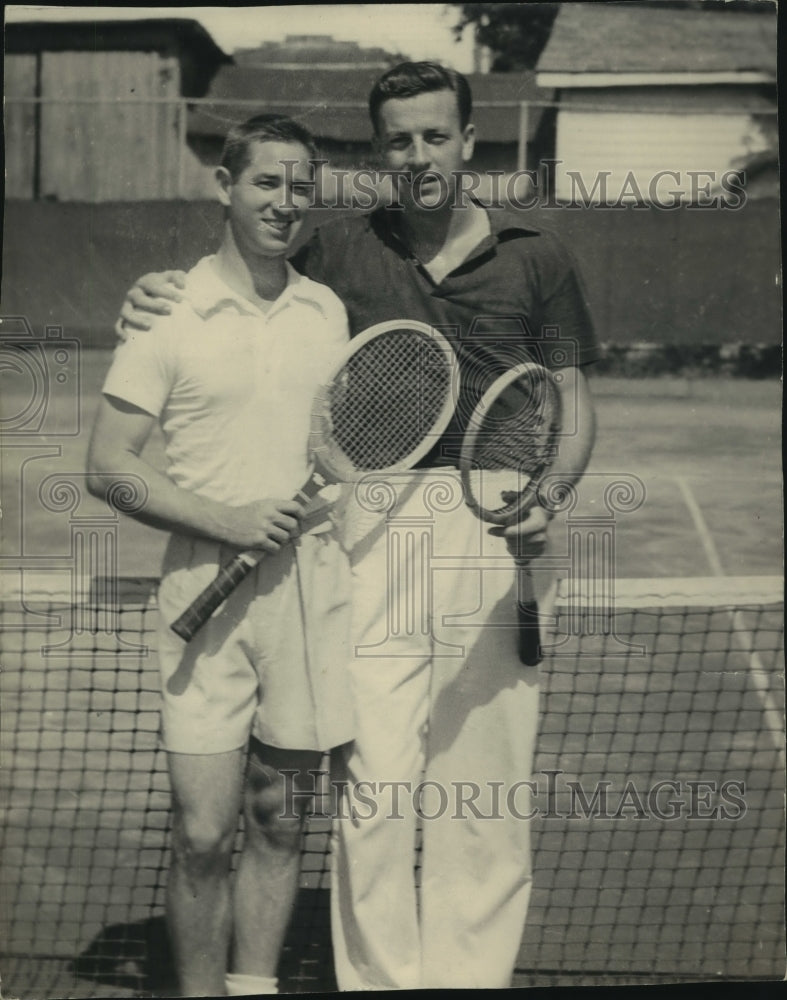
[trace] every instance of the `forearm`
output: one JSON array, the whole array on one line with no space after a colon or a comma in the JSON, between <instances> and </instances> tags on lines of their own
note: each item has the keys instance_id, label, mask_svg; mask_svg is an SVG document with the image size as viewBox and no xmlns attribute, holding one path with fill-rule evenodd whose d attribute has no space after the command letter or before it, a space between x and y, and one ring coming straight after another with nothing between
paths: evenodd
<instances>
[{"instance_id":1,"label":"forearm","mask_svg":"<svg viewBox=\"0 0 787 1000\"><path fill-rule=\"evenodd\" d=\"M233 508L177 486L163 473L155 469L133 452L124 451L109 461L108 456L92 455L88 467L88 487L94 495L110 502L113 488L133 475L145 484L137 508L130 513L134 518L147 525L166 531L193 535L228 544L244 544L233 531Z\"/></svg>"},{"instance_id":2,"label":"forearm","mask_svg":"<svg viewBox=\"0 0 787 1000\"><path fill-rule=\"evenodd\" d=\"M542 554L546 545L546 531L554 511L554 500L559 497L561 483L573 488L581 478L589 462L595 440L596 427L594 406L586 380L577 368L562 369L559 385L564 414L576 414L576 420L564 421L564 434L559 438L558 453L539 494L539 502L529 509L521 521L508 527L497 527L490 529L490 533L506 537L512 554L529 560Z\"/></svg>"},{"instance_id":3,"label":"forearm","mask_svg":"<svg viewBox=\"0 0 787 1000\"><path fill-rule=\"evenodd\" d=\"M100 403L88 454L88 487L93 494L111 502L111 491L133 475L146 485L136 510L128 512L144 523L164 530L195 535L244 549L260 549L273 554L299 533L299 520L303 514L302 505L290 499L262 498L235 508L178 487L166 475L149 465L140 456L155 421L151 414L119 398L105 394Z\"/></svg>"},{"instance_id":4,"label":"forearm","mask_svg":"<svg viewBox=\"0 0 787 1000\"><path fill-rule=\"evenodd\" d=\"M562 482L572 486L580 480L589 462L595 441L596 429L595 410L587 381L579 369L569 368L561 371L560 391L563 408L566 418L572 413L576 415L574 420L564 419L564 431L559 440L558 453L549 473L549 481L553 483Z\"/></svg>"}]
</instances>

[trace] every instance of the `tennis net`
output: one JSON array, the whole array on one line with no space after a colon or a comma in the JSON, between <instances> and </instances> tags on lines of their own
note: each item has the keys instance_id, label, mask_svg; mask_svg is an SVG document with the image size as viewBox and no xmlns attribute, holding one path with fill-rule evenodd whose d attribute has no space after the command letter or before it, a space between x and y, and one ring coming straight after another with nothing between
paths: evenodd
<instances>
[{"instance_id":1,"label":"tennis net","mask_svg":"<svg viewBox=\"0 0 787 1000\"><path fill-rule=\"evenodd\" d=\"M514 985L783 977L784 971L784 905L783 594L779 578L617 581L614 599L601 586L563 587L542 671L542 703L532 797L534 887ZM0 610L3 640L2 708L3 772L2 871L5 996L37 998L176 994L162 917L168 857L169 795L164 756L158 745L155 580L93 580L83 598L32 573L6 587ZM327 907L329 810L318 804L304 840L302 890L280 971L284 991L301 992L333 989Z\"/></svg>"}]
</instances>

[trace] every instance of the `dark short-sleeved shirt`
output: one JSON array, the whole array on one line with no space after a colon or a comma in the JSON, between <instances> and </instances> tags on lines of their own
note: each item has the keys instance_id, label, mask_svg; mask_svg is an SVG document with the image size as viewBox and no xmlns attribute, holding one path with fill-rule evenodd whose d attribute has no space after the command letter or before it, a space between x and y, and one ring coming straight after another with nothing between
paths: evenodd
<instances>
[{"instance_id":1,"label":"dark short-sleeved shirt","mask_svg":"<svg viewBox=\"0 0 787 1000\"><path fill-rule=\"evenodd\" d=\"M577 268L571 254L553 234L524 226L511 210L488 210L491 231L462 262L441 281L436 283L398 235L401 212L383 207L367 214L341 217L321 226L293 260L294 265L314 280L327 284L342 300L348 313L351 337L380 322L398 319L415 319L440 329L458 353L465 397L445 435L419 465L456 464L463 428L461 415L472 410L474 388L483 391L494 376L523 361L533 360L552 369L591 364L599 355L591 318Z\"/></svg>"}]
</instances>

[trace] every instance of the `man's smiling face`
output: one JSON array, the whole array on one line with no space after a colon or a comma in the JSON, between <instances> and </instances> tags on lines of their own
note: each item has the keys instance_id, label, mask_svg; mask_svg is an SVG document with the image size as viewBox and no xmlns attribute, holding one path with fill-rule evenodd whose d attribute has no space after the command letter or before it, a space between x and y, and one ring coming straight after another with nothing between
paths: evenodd
<instances>
[{"instance_id":1,"label":"man's smiling face","mask_svg":"<svg viewBox=\"0 0 787 1000\"><path fill-rule=\"evenodd\" d=\"M312 171L308 150L299 143L269 140L253 142L249 151L249 162L234 180L225 168L219 168L220 200L228 210L228 219L240 251L256 256L279 257L287 253L302 224L303 215L309 203L312 189Z\"/></svg>"},{"instance_id":2,"label":"man's smiling face","mask_svg":"<svg viewBox=\"0 0 787 1000\"><path fill-rule=\"evenodd\" d=\"M456 95L452 90L438 90L403 98L390 98L381 105L378 112L377 141L387 169L409 171L413 178L412 191L415 197L414 206L426 209L437 207L446 200L446 194L453 195L456 183L454 173L460 171L472 156L474 144L474 128L470 123L462 129ZM403 185L402 190L405 195L411 185ZM428 176L433 174L438 176L430 180Z\"/></svg>"}]
</instances>

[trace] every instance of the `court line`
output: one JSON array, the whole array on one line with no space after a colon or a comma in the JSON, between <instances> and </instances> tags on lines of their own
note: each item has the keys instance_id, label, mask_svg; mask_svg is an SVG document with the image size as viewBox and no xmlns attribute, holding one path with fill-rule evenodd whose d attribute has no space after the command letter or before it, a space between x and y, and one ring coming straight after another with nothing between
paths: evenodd
<instances>
[{"instance_id":1,"label":"court line","mask_svg":"<svg viewBox=\"0 0 787 1000\"><path fill-rule=\"evenodd\" d=\"M701 510L686 480L680 476L674 476L676 481L690 513L713 575L720 577L726 576L714 542Z\"/></svg>"},{"instance_id":2,"label":"court line","mask_svg":"<svg viewBox=\"0 0 787 1000\"><path fill-rule=\"evenodd\" d=\"M763 712L769 728L776 738L775 747L781 759L785 757L785 750L781 740L785 730L783 714L768 685L772 673L766 669L754 645L753 635L747 627L740 611L731 611L730 615L733 639L737 642L742 653L749 657L749 675L762 700ZM720 558L711 533L700 508L687 481L681 476L673 476L691 516L713 574L717 577L726 577Z\"/></svg>"}]
</instances>

